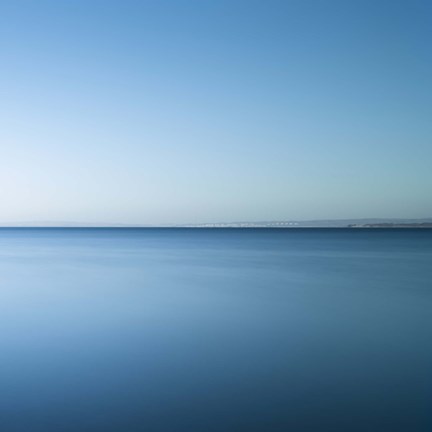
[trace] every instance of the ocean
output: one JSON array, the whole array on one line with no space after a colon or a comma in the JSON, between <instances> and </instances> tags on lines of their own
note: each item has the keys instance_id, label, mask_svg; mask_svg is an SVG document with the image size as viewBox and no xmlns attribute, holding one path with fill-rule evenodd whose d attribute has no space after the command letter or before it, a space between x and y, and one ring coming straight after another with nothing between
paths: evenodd
<instances>
[{"instance_id":1,"label":"ocean","mask_svg":"<svg viewBox=\"0 0 432 432\"><path fill-rule=\"evenodd\" d=\"M20 229L0 229L0 431L5 432L67 432L71 431L168 432L286 432L430 432L432 428L432 230L396 229Z\"/></svg>"}]
</instances>

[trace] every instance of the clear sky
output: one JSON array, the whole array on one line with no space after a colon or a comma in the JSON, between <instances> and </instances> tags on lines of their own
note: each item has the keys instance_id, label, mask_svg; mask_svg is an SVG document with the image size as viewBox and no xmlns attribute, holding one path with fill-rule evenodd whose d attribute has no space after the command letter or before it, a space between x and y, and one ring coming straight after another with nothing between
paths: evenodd
<instances>
[{"instance_id":1,"label":"clear sky","mask_svg":"<svg viewBox=\"0 0 432 432\"><path fill-rule=\"evenodd\" d=\"M384 217L431 217L432 213L432 4L431 0L151 0L37 0L0 0L0 222L36 220L137 223L178 223L220 221Z\"/></svg>"}]
</instances>

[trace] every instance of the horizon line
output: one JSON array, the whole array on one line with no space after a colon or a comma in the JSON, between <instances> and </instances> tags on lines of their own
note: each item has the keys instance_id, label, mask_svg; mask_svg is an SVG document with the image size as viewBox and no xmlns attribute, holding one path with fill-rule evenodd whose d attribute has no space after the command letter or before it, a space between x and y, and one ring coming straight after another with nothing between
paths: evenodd
<instances>
[{"instance_id":1,"label":"horizon line","mask_svg":"<svg viewBox=\"0 0 432 432\"><path fill-rule=\"evenodd\" d=\"M347 227L351 224L384 223L432 223L432 217L415 218L391 217L364 217L362 218L313 219L298 219L270 220L250 221L246 220L225 222L226 221L212 222L180 223L148 224L132 223L98 223L67 221L32 221L10 222L0 222L0 228L126 228L225 228L267 228L292 228Z\"/></svg>"}]
</instances>

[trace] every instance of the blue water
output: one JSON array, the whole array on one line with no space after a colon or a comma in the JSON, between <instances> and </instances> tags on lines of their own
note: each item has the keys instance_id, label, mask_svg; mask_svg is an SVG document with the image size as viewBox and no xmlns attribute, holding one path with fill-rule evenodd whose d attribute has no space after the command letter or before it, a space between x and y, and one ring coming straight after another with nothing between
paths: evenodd
<instances>
[{"instance_id":1,"label":"blue water","mask_svg":"<svg viewBox=\"0 0 432 432\"><path fill-rule=\"evenodd\" d=\"M34 432L105 431L229 432L233 431L382 432L430 432L432 428L432 230L366 230L160 229L0 229L0 431Z\"/></svg>"}]
</instances>

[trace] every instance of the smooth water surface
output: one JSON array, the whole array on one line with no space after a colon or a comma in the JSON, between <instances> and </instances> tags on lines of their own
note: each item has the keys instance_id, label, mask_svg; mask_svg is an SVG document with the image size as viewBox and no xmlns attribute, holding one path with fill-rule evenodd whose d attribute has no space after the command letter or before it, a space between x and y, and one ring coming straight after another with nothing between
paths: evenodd
<instances>
[{"instance_id":1,"label":"smooth water surface","mask_svg":"<svg viewBox=\"0 0 432 432\"><path fill-rule=\"evenodd\" d=\"M293 230L230 229L0 229L0 430L33 432L106 431L229 432L233 431L381 432L430 432L432 428L432 230L297 229Z\"/></svg>"}]
</instances>

